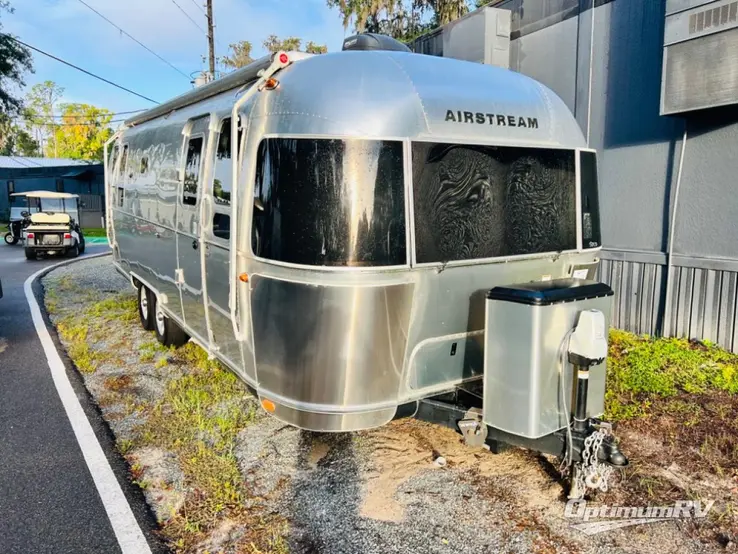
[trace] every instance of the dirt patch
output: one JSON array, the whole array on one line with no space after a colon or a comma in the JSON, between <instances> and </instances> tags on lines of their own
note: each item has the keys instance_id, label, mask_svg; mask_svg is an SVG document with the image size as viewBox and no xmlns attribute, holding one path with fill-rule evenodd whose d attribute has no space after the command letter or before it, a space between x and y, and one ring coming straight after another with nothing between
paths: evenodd
<instances>
[{"instance_id":1,"label":"dirt patch","mask_svg":"<svg viewBox=\"0 0 738 554\"><path fill-rule=\"evenodd\" d=\"M154 510L158 521L164 523L180 511L185 501L185 494L183 490L184 476L179 466L177 458L173 454L157 448L141 448L126 457L131 467L131 472L134 479L143 489L148 503Z\"/></svg>"}]
</instances>

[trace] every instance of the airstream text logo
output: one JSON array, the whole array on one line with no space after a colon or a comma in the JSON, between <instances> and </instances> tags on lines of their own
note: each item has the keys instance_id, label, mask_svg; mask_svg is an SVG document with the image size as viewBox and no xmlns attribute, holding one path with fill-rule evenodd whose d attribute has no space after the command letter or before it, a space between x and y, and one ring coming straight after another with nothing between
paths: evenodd
<instances>
[{"instance_id":1,"label":"airstream text logo","mask_svg":"<svg viewBox=\"0 0 738 554\"><path fill-rule=\"evenodd\" d=\"M445 122L466 123L485 125L495 125L500 126L530 128L537 129L539 126L537 118L479 112L461 111L447 110Z\"/></svg>"}]
</instances>

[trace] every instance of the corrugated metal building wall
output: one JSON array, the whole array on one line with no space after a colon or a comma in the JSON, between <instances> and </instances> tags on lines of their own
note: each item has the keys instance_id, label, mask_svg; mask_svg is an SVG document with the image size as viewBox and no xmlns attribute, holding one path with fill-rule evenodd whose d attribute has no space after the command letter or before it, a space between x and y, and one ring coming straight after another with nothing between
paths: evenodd
<instances>
[{"instance_id":1,"label":"corrugated metal building wall","mask_svg":"<svg viewBox=\"0 0 738 554\"><path fill-rule=\"evenodd\" d=\"M674 335L711 340L728 349L738 352L738 239L738 194L736 188L738 157L734 153L738 138L738 112L735 108L697 113L688 117L660 116L660 109L665 10L665 0L504 0L495 7L512 10L510 68L535 78L553 89L573 111L591 147L599 150L600 196L604 248L598 276L616 290L613 325L638 333ZM670 228L675 204L675 192L685 128L688 132L674 229ZM667 309L666 292L667 253L670 237L673 241L671 310ZM695 6L709 0L690 0Z\"/></svg>"}]
</instances>

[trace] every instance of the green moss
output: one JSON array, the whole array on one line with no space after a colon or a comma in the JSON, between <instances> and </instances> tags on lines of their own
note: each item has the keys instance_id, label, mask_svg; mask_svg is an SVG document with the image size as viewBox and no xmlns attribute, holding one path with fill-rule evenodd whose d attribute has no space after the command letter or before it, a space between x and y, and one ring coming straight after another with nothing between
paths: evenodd
<instances>
[{"instance_id":1,"label":"green moss","mask_svg":"<svg viewBox=\"0 0 738 554\"><path fill-rule=\"evenodd\" d=\"M738 356L725 351L710 343L699 343L681 339L659 339L613 330L610 334L610 356L608 360L608 369L606 403L606 416L614 421L647 415L653 399L674 397L680 392L699 394L711 391L724 391L734 394L738 391Z\"/></svg>"}]
</instances>

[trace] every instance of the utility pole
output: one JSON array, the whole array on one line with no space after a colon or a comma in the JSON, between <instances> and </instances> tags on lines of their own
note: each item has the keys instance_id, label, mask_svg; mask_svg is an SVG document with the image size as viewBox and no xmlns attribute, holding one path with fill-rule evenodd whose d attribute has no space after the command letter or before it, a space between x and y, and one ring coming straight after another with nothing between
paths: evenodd
<instances>
[{"instance_id":1,"label":"utility pole","mask_svg":"<svg viewBox=\"0 0 738 554\"><path fill-rule=\"evenodd\" d=\"M214 38L213 11L212 4L212 0L207 0L207 9L208 31L209 59L209 67L210 79L211 81L215 79L215 61Z\"/></svg>"}]
</instances>

